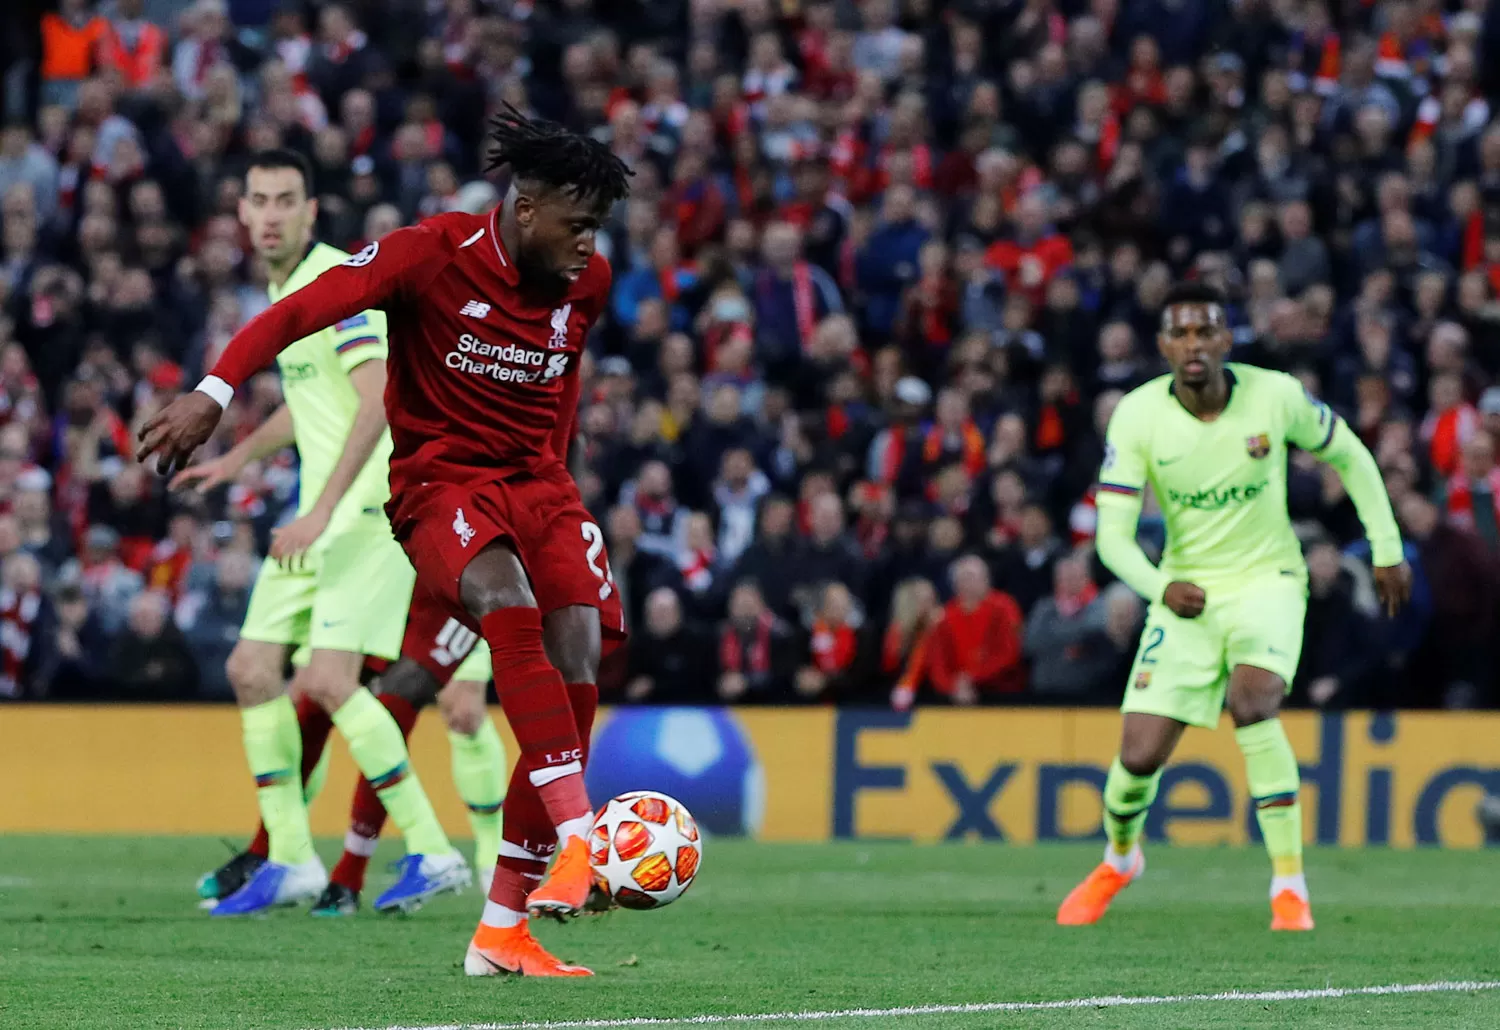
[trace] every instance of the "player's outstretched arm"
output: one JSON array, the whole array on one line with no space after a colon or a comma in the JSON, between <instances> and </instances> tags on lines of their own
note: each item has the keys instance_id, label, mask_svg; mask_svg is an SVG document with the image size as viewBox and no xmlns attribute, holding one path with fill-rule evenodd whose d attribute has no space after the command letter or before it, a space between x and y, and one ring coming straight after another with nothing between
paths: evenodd
<instances>
[{"instance_id":1,"label":"player's outstretched arm","mask_svg":"<svg viewBox=\"0 0 1500 1030\"><path fill-rule=\"evenodd\" d=\"M142 427L137 455L141 462L156 454L160 473L186 466L193 452L209 438L237 388L294 342L369 308L384 308L393 297L421 289L448 260L442 231L419 226L398 230L321 275L311 283L270 306L235 335L211 371L193 392L177 399Z\"/></svg>"},{"instance_id":2,"label":"player's outstretched arm","mask_svg":"<svg viewBox=\"0 0 1500 1030\"><path fill-rule=\"evenodd\" d=\"M314 506L304 515L273 532L270 556L284 565L296 566L329 524L335 509L370 458L387 426L384 398L386 379L386 362L380 358L365 361L350 371L349 378L359 397L357 412L340 456Z\"/></svg>"},{"instance_id":3,"label":"player's outstretched arm","mask_svg":"<svg viewBox=\"0 0 1500 1030\"><path fill-rule=\"evenodd\" d=\"M1335 469L1355 507L1370 543L1376 590L1388 615L1394 616L1410 597L1411 573L1405 561L1401 537L1378 464L1363 442L1345 425L1339 424L1328 444L1317 456Z\"/></svg>"},{"instance_id":4,"label":"player's outstretched arm","mask_svg":"<svg viewBox=\"0 0 1500 1030\"><path fill-rule=\"evenodd\" d=\"M1377 592L1388 614L1394 615L1410 596L1411 572L1405 562L1401 536L1378 464L1364 444L1330 408L1304 392L1296 401L1289 439L1293 443L1309 451L1335 469L1356 509L1370 544Z\"/></svg>"}]
</instances>

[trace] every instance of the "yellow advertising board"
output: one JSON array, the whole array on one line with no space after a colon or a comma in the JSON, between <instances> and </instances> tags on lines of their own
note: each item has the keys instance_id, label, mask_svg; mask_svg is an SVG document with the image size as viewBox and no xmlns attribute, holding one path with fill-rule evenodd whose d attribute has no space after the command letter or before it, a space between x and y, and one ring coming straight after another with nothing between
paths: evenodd
<instances>
[{"instance_id":1,"label":"yellow advertising board","mask_svg":"<svg viewBox=\"0 0 1500 1030\"><path fill-rule=\"evenodd\" d=\"M1117 741L1119 716L1108 710L1039 709L926 710L905 714L879 710L632 708L601 713L589 768L590 791L598 800L627 789L655 788L680 798L712 833L750 833L765 840L812 841L836 838L1031 842L1099 837L1100 790ZM18 705L0 708L0 777L13 788L0 794L0 832L246 834L257 817L235 709L227 707ZM1474 807L1487 789L1500 793L1500 715L1441 713L1296 713L1284 719L1302 764L1306 839L1328 845L1481 847ZM1239 753L1227 724L1217 732L1189 729L1167 772L1146 830L1148 838L1183 844L1243 844L1258 839ZM465 836L464 809L452 787L445 734L434 712L421 720L411 742L414 763L448 830ZM315 833L341 835L355 772L341 743L337 743L329 780L312 811ZM516 750L498 710L493 712L512 756Z\"/></svg>"}]
</instances>

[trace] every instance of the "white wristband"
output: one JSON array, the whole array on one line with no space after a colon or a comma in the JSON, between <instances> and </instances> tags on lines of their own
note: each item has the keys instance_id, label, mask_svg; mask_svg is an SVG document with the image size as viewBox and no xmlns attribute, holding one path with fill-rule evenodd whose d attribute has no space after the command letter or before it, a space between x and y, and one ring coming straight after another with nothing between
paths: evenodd
<instances>
[{"instance_id":1,"label":"white wristband","mask_svg":"<svg viewBox=\"0 0 1500 1030\"><path fill-rule=\"evenodd\" d=\"M234 388L224 380L216 376L210 375L204 377L195 389L206 394L219 404L222 409L226 409L232 400L235 392Z\"/></svg>"}]
</instances>

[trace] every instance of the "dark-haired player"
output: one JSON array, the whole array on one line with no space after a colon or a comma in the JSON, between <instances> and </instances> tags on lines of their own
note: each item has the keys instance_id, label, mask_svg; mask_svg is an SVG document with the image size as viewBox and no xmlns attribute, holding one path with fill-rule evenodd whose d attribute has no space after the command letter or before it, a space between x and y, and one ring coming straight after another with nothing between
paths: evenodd
<instances>
[{"instance_id":1,"label":"dark-haired player","mask_svg":"<svg viewBox=\"0 0 1500 1030\"><path fill-rule=\"evenodd\" d=\"M395 446L390 464L392 526L419 576L413 607L452 619L488 642L500 700L522 751L506 801L502 851L487 906L464 963L470 974L589 975L548 955L528 932L527 913L570 915L583 910L593 880L584 839L593 815L583 780L583 761L597 697L594 681L600 649L600 605L615 594L601 531L585 510L556 443L561 414L577 404L578 365L586 334L606 304L611 274L594 241L610 207L628 194L628 169L599 142L508 110L493 126L493 167L509 164L513 179L502 206L485 215L447 214L389 235L254 319L233 339L209 377L142 427L139 458L157 455L159 468L182 464L211 434L235 389L295 339L371 306L386 311L391 342L386 407ZM542 613L561 640L561 676L544 651ZM558 856L546 878L528 894L526 888L555 849Z\"/></svg>"},{"instance_id":2,"label":"dark-haired player","mask_svg":"<svg viewBox=\"0 0 1500 1030\"><path fill-rule=\"evenodd\" d=\"M1286 509L1287 445L1307 450L1338 470L1371 543L1377 592L1388 611L1394 613L1409 595L1410 573L1379 469L1357 436L1292 376L1226 361L1231 342L1222 295L1210 287L1189 283L1173 289L1165 301L1157 344L1172 371L1130 392L1110 420L1098 491L1097 550L1102 561L1150 604L1141 644L1125 690L1122 742L1104 789L1105 859L1059 907L1060 925L1090 924L1102 917L1115 895L1145 870L1138 839L1165 764L1187 725L1214 728L1227 706L1246 764L1248 784L1272 866L1272 930L1311 930L1313 923L1303 871L1298 764L1277 714L1300 658L1308 573ZM1164 513L1168 538L1160 566L1153 565L1135 541L1143 490L1149 483Z\"/></svg>"}]
</instances>

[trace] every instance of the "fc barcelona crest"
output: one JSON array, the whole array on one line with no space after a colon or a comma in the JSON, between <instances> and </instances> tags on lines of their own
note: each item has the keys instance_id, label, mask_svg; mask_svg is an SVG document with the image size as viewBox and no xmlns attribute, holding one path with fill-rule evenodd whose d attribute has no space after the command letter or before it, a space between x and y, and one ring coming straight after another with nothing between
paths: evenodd
<instances>
[{"instance_id":1,"label":"fc barcelona crest","mask_svg":"<svg viewBox=\"0 0 1500 1030\"><path fill-rule=\"evenodd\" d=\"M1260 434L1246 438L1247 454L1254 459L1263 459L1269 455L1271 448L1270 437L1266 434Z\"/></svg>"},{"instance_id":2,"label":"fc barcelona crest","mask_svg":"<svg viewBox=\"0 0 1500 1030\"><path fill-rule=\"evenodd\" d=\"M1134 685L1135 689L1144 689L1148 687L1151 681L1151 674L1150 670L1142 670L1137 674Z\"/></svg>"}]
</instances>

